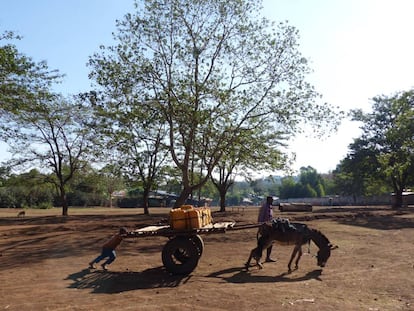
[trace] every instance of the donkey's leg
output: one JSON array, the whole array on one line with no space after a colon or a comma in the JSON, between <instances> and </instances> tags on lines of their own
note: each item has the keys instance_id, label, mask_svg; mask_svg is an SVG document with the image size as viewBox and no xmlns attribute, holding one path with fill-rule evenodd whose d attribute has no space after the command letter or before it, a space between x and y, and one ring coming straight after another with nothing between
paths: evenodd
<instances>
[{"instance_id":1,"label":"donkey's leg","mask_svg":"<svg viewBox=\"0 0 414 311\"><path fill-rule=\"evenodd\" d=\"M298 254L297 258L295 262L295 269L298 269L298 264L302 255L302 248L303 247L299 246Z\"/></svg>"},{"instance_id":2,"label":"donkey's leg","mask_svg":"<svg viewBox=\"0 0 414 311\"><path fill-rule=\"evenodd\" d=\"M250 266L250 263L253 257L256 261L256 265L258 265L261 270L263 267L263 266L260 261L260 260L262 256L262 250L261 246L259 246L255 248L250 252L250 255L245 265L246 270L248 270Z\"/></svg>"},{"instance_id":3,"label":"donkey's leg","mask_svg":"<svg viewBox=\"0 0 414 311\"><path fill-rule=\"evenodd\" d=\"M245 266L246 270L249 270L251 260L253 256L253 253L255 249L253 249L250 253L249 257L246 263L245 262Z\"/></svg>"},{"instance_id":4,"label":"donkey's leg","mask_svg":"<svg viewBox=\"0 0 414 311\"><path fill-rule=\"evenodd\" d=\"M292 271L291 266L291 264L296 255L298 251L299 250L297 245L296 245L293 250L292 253L290 260L288 264L288 271L290 272Z\"/></svg>"},{"instance_id":5,"label":"donkey's leg","mask_svg":"<svg viewBox=\"0 0 414 311\"><path fill-rule=\"evenodd\" d=\"M261 258L263 253L263 249L260 245L259 247L257 247L256 251L253 255L255 260L256 260L256 265L259 266L259 269L263 269L263 265L260 261Z\"/></svg>"}]
</instances>

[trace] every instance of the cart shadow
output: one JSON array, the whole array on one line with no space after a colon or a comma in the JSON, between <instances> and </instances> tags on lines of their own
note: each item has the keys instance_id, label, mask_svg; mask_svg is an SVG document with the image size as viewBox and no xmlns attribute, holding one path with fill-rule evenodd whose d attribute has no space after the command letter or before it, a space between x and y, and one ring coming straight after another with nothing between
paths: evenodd
<instances>
[{"instance_id":1,"label":"cart shadow","mask_svg":"<svg viewBox=\"0 0 414 311\"><path fill-rule=\"evenodd\" d=\"M243 283L264 283L287 282L300 282L315 279L313 280L323 281L320 277L322 273L322 269L316 269L307 273L303 275L294 276L294 271L290 273L288 272L281 273L281 274L276 276L256 275L254 271L247 271L243 268L232 268L219 271L208 275L207 277L218 278L230 283L234 283L238 284Z\"/></svg>"},{"instance_id":2,"label":"cart shadow","mask_svg":"<svg viewBox=\"0 0 414 311\"><path fill-rule=\"evenodd\" d=\"M167 273L163 267L158 267L145 270L141 272L132 272L128 271L120 272L97 270L84 269L78 272L69 275L66 279L73 282L67 288L82 289L91 289L93 293L119 293L133 290L175 287L187 282L191 276L174 276Z\"/></svg>"}]
</instances>

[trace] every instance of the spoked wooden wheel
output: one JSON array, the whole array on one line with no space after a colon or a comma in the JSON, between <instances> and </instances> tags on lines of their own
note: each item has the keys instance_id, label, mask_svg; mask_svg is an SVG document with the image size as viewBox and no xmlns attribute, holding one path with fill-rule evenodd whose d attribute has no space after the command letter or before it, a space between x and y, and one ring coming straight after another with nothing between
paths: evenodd
<instances>
[{"instance_id":1,"label":"spoked wooden wheel","mask_svg":"<svg viewBox=\"0 0 414 311\"><path fill-rule=\"evenodd\" d=\"M197 265L202 252L203 244L201 237L194 236L188 237L189 236L183 237L178 236L172 239L167 242L162 251L162 260L163 264L167 271L173 274L185 275L191 273L195 269Z\"/></svg>"}]
</instances>

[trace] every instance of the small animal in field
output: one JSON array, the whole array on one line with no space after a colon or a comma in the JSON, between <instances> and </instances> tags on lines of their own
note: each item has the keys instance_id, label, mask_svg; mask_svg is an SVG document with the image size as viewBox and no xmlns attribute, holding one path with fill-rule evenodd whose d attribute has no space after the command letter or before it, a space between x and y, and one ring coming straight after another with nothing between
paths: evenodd
<instances>
[{"instance_id":1,"label":"small animal in field","mask_svg":"<svg viewBox=\"0 0 414 311\"><path fill-rule=\"evenodd\" d=\"M25 215L25 211L20 211L17 215L17 217L24 217Z\"/></svg>"},{"instance_id":2,"label":"small animal in field","mask_svg":"<svg viewBox=\"0 0 414 311\"><path fill-rule=\"evenodd\" d=\"M262 256L262 252L275 242L281 245L295 245L288 265L288 271L292 272L291 265L297 254L297 258L295 262L295 269L298 269L298 264L302 254L302 245L313 241L314 243L319 249L316 256L317 260L317 265L321 267L325 266L331 254L331 250L338 248L338 247L331 244L327 237L318 230L310 228L305 224L299 223L291 223L287 220L281 221L279 219L275 219L270 223L265 223L260 226L257 235L257 247L252 250L248 259L245 265L246 270L249 269L252 258L256 260L256 264L260 269L264 268L260 260Z\"/></svg>"}]
</instances>

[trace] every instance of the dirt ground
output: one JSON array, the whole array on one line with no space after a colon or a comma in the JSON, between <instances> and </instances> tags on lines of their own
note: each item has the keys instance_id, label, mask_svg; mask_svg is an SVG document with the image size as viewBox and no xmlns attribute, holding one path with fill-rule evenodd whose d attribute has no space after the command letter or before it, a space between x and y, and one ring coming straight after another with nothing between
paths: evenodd
<instances>
[{"instance_id":1,"label":"dirt ground","mask_svg":"<svg viewBox=\"0 0 414 311\"><path fill-rule=\"evenodd\" d=\"M172 276L162 266L161 251L168 238L157 236L125 239L117 250L117 258L108 271L88 269L88 262L99 254L102 243L122 226L133 229L166 221L169 209L155 208L150 210L151 216L142 215L142 210L118 209L89 209L85 211L70 209L68 218L59 216L60 210L40 211L27 210L25 217L16 217L17 210L0 209L0 310L208 310L414 310L414 207L397 211L384 207L346 207L330 208L316 207L312 213L281 213L276 211L274 215L305 223L312 228L320 229L338 249L334 251L325 268L320 270L313 255L317 250L317 246L311 243L310 254L302 257L298 269L288 274L287 265L293 246L277 246L273 251L273 257L279 259L274 263L264 263L264 269L251 268L248 273L242 267L255 243L256 228L203 235L205 249L196 269L189 276ZM226 213L213 212L214 221L234 220L239 224L254 223L257 215L257 207L229 209Z\"/></svg>"}]
</instances>

